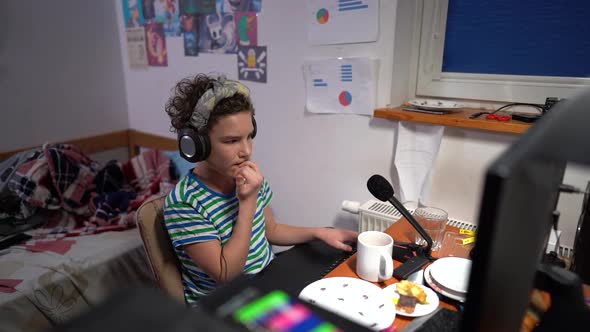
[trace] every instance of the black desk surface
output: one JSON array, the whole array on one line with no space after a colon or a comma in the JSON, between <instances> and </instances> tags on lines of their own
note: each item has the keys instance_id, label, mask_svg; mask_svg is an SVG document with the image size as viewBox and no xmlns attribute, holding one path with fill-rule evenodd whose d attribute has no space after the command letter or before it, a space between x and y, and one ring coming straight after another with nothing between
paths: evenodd
<instances>
[{"instance_id":1,"label":"black desk surface","mask_svg":"<svg viewBox=\"0 0 590 332\"><path fill-rule=\"evenodd\" d=\"M353 252L345 252L331 247L322 241L316 240L303 244L297 245L290 249L279 254L267 268L257 275L253 277L248 277L244 276L239 279L253 279L247 283L253 283L269 290L276 289L281 289L293 296L297 296L304 287L313 282L320 279L345 260L355 253L355 249ZM227 285L217 289L211 294L199 301L205 306L213 308L217 307L227 294L231 294L233 287L225 287L232 285Z\"/></svg>"}]
</instances>

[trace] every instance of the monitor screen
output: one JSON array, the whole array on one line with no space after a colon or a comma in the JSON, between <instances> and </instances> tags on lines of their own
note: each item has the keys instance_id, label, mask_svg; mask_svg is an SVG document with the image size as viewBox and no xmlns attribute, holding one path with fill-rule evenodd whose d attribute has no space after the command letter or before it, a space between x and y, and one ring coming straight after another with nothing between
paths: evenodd
<instances>
[{"instance_id":1,"label":"monitor screen","mask_svg":"<svg viewBox=\"0 0 590 332\"><path fill-rule=\"evenodd\" d=\"M519 331L529 304L536 277L553 222L553 212L556 207L561 183L567 163L571 162L590 165L590 154L587 147L590 137L590 90L585 90L573 98L560 102L549 111L492 163L487 169L480 207L477 238L461 327L461 331Z\"/></svg>"}]
</instances>

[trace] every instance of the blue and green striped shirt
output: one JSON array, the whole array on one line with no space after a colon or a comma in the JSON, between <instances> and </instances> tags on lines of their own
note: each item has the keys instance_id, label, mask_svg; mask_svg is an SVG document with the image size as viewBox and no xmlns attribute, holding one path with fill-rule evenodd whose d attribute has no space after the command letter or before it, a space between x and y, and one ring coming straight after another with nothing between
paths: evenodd
<instances>
[{"instance_id":1,"label":"blue and green striped shirt","mask_svg":"<svg viewBox=\"0 0 590 332\"><path fill-rule=\"evenodd\" d=\"M188 304L194 304L201 297L208 294L216 288L216 282L200 268L195 263L184 249L184 245L214 240L220 241L222 246L228 241L232 234L233 226L237 218L239 209L239 201L236 193L226 195L213 191L198 179L194 174L190 173L179 181L167 197L164 208L164 217L167 230L180 263L185 299ZM257 206L254 218L250 247L244 270L245 274L255 274L263 270L271 261L274 257L271 247L265 235L265 221L263 210L270 202L273 195L268 182L265 178L257 196Z\"/></svg>"}]
</instances>

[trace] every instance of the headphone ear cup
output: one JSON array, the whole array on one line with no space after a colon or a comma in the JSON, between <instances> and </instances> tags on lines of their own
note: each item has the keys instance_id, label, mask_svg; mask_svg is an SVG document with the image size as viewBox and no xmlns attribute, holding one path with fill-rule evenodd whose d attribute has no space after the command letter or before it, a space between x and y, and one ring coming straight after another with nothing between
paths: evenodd
<instances>
[{"instance_id":1,"label":"headphone ear cup","mask_svg":"<svg viewBox=\"0 0 590 332\"><path fill-rule=\"evenodd\" d=\"M186 160L193 163L207 159L210 153L211 149L209 140L208 135L200 135L197 131L190 127L185 127L179 131L178 138L178 147L180 155Z\"/></svg>"},{"instance_id":2,"label":"headphone ear cup","mask_svg":"<svg viewBox=\"0 0 590 332\"><path fill-rule=\"evenodd\" d=\"M253 139L254 139L257 133L257 124L254 116L252 116L253 131L251 137Z\"/></svg>"}]
</instances>

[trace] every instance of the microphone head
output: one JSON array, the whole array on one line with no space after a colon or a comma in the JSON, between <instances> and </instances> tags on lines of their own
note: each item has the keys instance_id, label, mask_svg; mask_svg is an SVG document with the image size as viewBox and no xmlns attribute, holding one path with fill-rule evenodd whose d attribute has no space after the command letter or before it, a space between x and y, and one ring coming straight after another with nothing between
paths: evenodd
<instances>
[{"instance_id":1,"label":"microphone head","mask_svg":"<svg viewBox=\"0 0 590 332\"><path fill-rule=\"evenodd\" d=\"M367 187L371 194L376 198L382 201L387 201L394 196L394 190L392 186L383 176L375 174L371 176L367 182Z\"/></svg>"}]
</instances>

